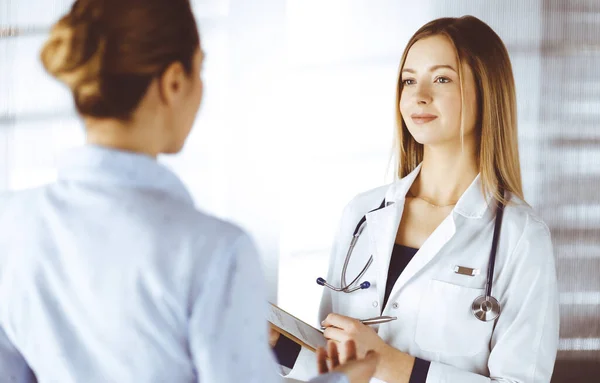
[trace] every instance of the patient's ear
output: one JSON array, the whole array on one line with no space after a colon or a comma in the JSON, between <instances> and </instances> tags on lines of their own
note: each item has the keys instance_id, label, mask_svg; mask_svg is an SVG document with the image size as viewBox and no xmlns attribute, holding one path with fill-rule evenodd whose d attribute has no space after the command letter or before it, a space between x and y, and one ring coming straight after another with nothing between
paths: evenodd
<instances>
[{"instance_id":1,"label":"patient's ear","mask_svg":"<svg viewBox=\"0 0 600 383\"><path fill-rule=\"evenodd\" d=\"M183 66L180 62L174 62L169 65L158 79L158 88L161 100L165 105L172 106L180 101L184 97L186 92L189 92L189 76L187 75Z\"/></svg>"}]
</instances>

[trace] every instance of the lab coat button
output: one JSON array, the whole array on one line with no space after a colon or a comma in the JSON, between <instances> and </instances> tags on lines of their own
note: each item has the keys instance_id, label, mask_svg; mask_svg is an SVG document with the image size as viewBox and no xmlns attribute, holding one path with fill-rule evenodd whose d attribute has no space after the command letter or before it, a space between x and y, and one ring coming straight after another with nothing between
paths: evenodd
<instances>
[{"instance_id":1,"label":"lab coat button","mask_svg":"<svg viewBox=\"0 0 600 383\"><path fill-rule=\"evenodd\" d=\"M374 306L372 307L377 307L378 306L378 302L377 301L373 301L372 305Z\"/></svg>"},{"instance_id":2,"label":"lab coat button","mask_svg":"<svg viewBox=\"0 0 600 383\"><path fill-rule=\"evenodd\" d=\"M397 309L399 305L397 304L399 303L393 303L392 307L394 308L392 309Z\"/></svg>"}]
</instances>

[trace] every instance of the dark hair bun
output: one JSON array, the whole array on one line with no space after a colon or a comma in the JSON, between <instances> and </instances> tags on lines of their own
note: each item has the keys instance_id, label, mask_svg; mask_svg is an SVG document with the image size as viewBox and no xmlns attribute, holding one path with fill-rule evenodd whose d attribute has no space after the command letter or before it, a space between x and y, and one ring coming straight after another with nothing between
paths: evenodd
<instances>
[{"instance_id":1,"label":"dark hair bun","mask_svg":"<svg viewBox=\"0 0 600 383\"><path fill-rule=\"evenodd\" d=\"M173 62L181 62L189 74L192 70L194 55L199 46L198 31L189 0L76 0L70 11L55 24L41 52L41 60L48 73L67 85L72 91L76 107L80 114L93 117L128 119L138 105L152 80Z\"/></svg>"},{"instance_id":2,"label":"dark hair bun","mask_svg":"<svg viewBox=\"0 0 600 383\"><path fill-rule=\"evenodd\" d=\"M101 77L105 42L99 34L94 32L92 23L81 21L72 23L72 17L67 16L62 19L52 28L50 37L44 46L41 53L41 60L48 73L67 85L72 91L77 105L83 110L93 109L93 104L101 100Z\"/></svg>"}]
</instances>

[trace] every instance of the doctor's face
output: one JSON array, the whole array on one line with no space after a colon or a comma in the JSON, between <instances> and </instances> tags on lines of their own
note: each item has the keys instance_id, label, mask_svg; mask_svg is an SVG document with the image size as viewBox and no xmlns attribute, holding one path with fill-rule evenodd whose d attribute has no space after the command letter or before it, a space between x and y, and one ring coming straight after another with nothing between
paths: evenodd
<instances>
[{"instance_id":1,"label":"doctor's face","mask_svg":"<svg viewBox=\"0 0 600 383\"><path fill-rule=\"evenodd\" d=\"M463 100L461 100L461 83L458 72L459 62L452 44L448 38L442 35L436 35L419 40L409 50L401 74L401 79L403 86L399 106L402 117L410 133L417 142L424 145L437 146L452 144L460 145L461 125L461 110L463 110ZM476 89L473 74L469 66L463 63L461 67L463 77L464 117L464 134L465 142L474 139L475 126L477 115L477 104Z\"/></svg>"}]
</instances>

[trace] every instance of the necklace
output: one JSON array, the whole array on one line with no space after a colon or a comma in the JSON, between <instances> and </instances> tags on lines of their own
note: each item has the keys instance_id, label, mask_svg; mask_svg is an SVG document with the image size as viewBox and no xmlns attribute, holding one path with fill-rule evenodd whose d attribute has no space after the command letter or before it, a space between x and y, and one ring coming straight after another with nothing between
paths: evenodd
<instances>
[{"instance_id":1,"label":"necklace","mask_svg":"<svg viewBox=\"0 0 600 383\"><path fill-rule=\"evenodd\" d=\"M452 206L456 205L457 202L451 203L453 204L441 205L437 205L425 198L413 195L411 191L408 192L409 197L416 198L421 200L425 202L429 205L435 208L443 208Z\"/></svg>"}]
</instances>

